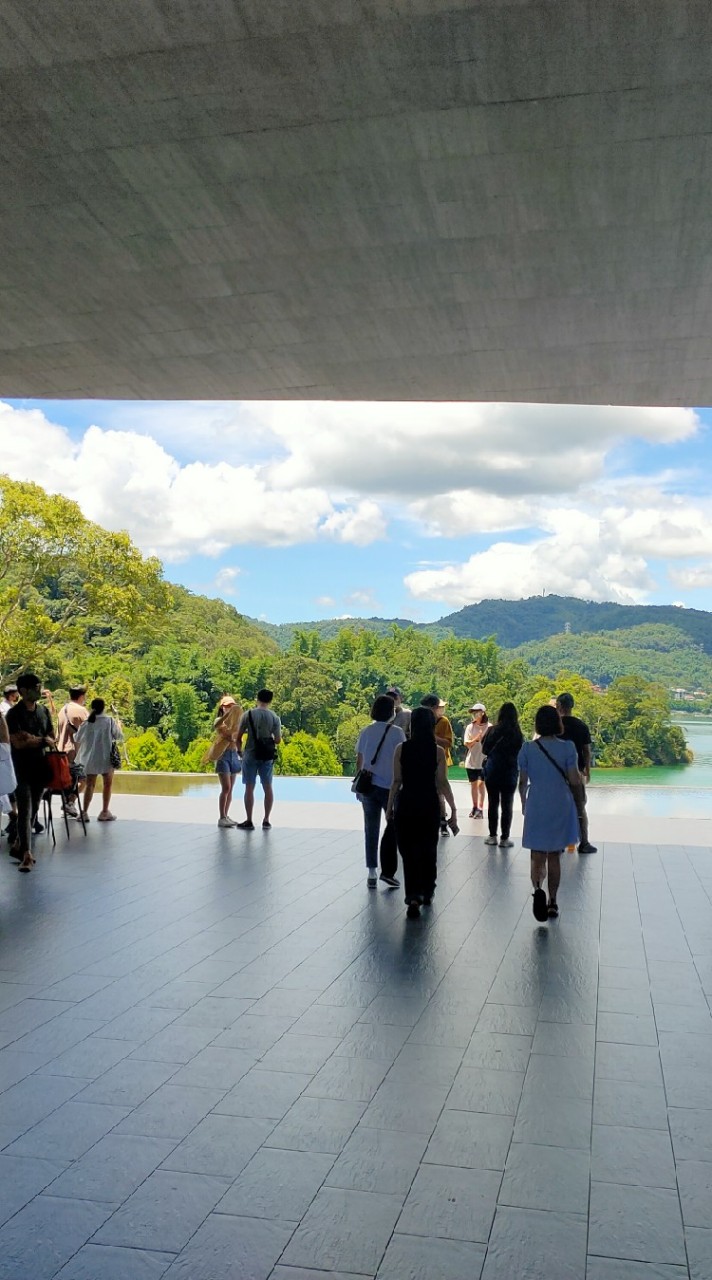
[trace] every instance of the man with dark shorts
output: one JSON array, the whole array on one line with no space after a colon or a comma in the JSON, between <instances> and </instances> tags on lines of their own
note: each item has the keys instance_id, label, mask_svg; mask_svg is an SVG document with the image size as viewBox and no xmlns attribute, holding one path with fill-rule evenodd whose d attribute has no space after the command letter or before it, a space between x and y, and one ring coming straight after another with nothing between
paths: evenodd
<instances>
[{"instance_id":1,"label":"man with dark shorts","mask_svg":"<svg viewBox=\"0 0 712 1280\"><path fill-rule=\"evenodd\" d=\"M11 850L11 856L20 862L19 871L29 872L34 862L31 849L32 826L35 819L46 781L45 749L55 746L53 726L47 708L41 705L42 689L39 679L30 671L18 677L17 685L21 700L7 712L6 720L9 731L13 763L17 780L16 794L18 815L16 840Z\"/></svg>"},{"instance_id":2,"label":"man with dark shorts","mask_svg":"<svg viewBox=\"0 0 712 1280\"><path fill-rule=\"evenodd\" d=\"M584 783L590 783L591 753L591 737L589 729L585 722L572 714L574 699L570 693L563 693L557 696L556 705L562 720L563 730L561 737L572 742L577 750L578 768ZM580 792L574 795L576 803L580 832L579 853L588 854L597 852L597 847L590 843L585 786L581 786Z\"/></svg>"}]
</instances>

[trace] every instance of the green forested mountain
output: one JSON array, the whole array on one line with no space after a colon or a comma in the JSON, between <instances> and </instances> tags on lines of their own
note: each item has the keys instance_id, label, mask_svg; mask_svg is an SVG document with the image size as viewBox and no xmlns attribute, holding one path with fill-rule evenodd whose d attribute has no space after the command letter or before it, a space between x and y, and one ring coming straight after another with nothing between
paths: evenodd
<instances>
[{"instance_id":1,"label":"green forested mountain","mask_svg":"<svg viewBox=\"0 0 712 1280\"><path fill-rule=\"evenodd\" d=\"M561 633L544 640L533 640L507 652L511 659L522 659L536 671L551 677L563 668L577 671L596 684L607 685L619 675L637 675L663 683L668 689L703 690L712 695L712 657L680 628L663 624L645 624L626 629L582 635Z\"/></svg>"},{"instance_id":2,"label":"green forested mountain","mask_svg":"<svg viewBox=\"0 0 712 1280\"><path fill-rule=\"evenodd\" d=\"M484 600L439 619L439 626L450 628L455 635L472 638L494 637L501 646L509 650L531 641L545 639L563 632L568 624L574 633L595 633L605 631L627 630L640 625L667 625L680 630L712 656L712 613L674 606L640 605L625 605L609 602L600 603L553 595L529 597L523 600Z\"/></svg>"},{"instance_id":3,"label":"green forested mountain","mask_svg":"<svg viewBox=\"0 0 712 1280\"><path fill-rule=\"evenodd\" d=\"M274 639L282 650L290 649L298 633L315 633L322 640L332 639L344 628L356 633L367 631L380 636L385 636L391 633L394 628L407 629L411 628L427 633L439 639L451 634L451 629L438 623L416 624L406 619L356 618L345 617L322 620L277 624L254 620L256 626L261 628Z\"/></svg>"}]
</instances>

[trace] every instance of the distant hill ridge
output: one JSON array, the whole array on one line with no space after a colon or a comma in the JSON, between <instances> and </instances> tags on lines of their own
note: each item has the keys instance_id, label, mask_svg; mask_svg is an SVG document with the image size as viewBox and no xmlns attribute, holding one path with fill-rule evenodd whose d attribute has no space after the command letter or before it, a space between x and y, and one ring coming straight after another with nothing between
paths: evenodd
<instances>
[{"instance_id":1,"label":"distant hill ridge","mask_svg":"<svg viewBox=\"0 0 712 1280\"><path fill-rule=\"evenodd\" d=\"M384 634L393 626L412 627L440 636L450 633L462 638L481 639L494 636L500 646L509 650L530 642L544 640L564 632L568 623L573 634L626 630L639 625L666 625L675 627L712 656L712 613L670 605L625 605L612 602L599 603L555 595L538 596L516 601L487 599L445 616L434 623L422 624L405 619L361 618L338 618L282 624L259 623L283 648L288 648L296 631L315 631L324 638L332 637L342 626Z\"/></svg>"}]
</instances>

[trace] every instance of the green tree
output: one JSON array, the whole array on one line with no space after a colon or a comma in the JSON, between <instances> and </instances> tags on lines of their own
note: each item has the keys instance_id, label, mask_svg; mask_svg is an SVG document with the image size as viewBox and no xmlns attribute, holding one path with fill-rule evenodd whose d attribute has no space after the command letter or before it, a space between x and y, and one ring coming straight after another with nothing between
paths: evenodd
<instances>
[{"instance_id":1,"label":"green tree","mask_svg":"<svg viewBox=\"0 0 712 1280\"><path fill-rule=\"evenodd\" d=\"M296 731L280 749L279 758L279 773L286 775L340 776L343 772L342 766L326 736L322 733L313 736L302 731Z\"/></svg>"},{"instance_id":2,"label":"green tree","mask_svg":"<svg viewBox=\"0 0 712 1280\"><path fill-rule=\"evenodd\" d=\"M197 735L202 720L202 708L200 700L195 690L190 684L180 683L170 687L169 694L172 707L172 712L170 718L170 730L175 738L181 751L184 751Z\"/></svg>"}]
</instances>

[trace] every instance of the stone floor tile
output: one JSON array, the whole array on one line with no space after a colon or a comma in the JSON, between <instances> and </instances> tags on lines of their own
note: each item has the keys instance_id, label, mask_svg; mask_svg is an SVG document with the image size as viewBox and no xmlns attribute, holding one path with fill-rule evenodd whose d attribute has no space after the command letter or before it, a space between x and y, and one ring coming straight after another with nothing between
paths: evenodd
<instances>
[{"instance_id":1,"label":"stone floor tile","mask_svg":"<svg viewBox=\"0 0 712 1280\"><path fill-rule=\"evenodd\" d=\"M595 1124L646 1128L667 1130L667 1111L665 1094L663 1088L640 1085L635 1082L603 1079L597 1083L594 1096L593 1119Z\"/></svg>"},{"instance_id":2,"label":"stone floor tile","mask_svg":"<svg viewBox=\"0 0 712 1280\"><path fill-rule=\"evenodd\" d=\"M165 1158L162 1167L174 1171L205 1174L234 1178L240 1173L271 1132L274 1122L268 1119L249 1118L210 1114L200 1121L196 1126Z\"/></svg>"},{"instance_id":3,"label":"stone floor tile","mask_svg":"<svg viewBox=\"0 0 712 1280\"><path fill-rule=\"evenodd\" d=\"M125 1011L105 1023L101 1030L101 1035L105 1038L133 1041L138 1044L144 1044L176 1020L177 1012L173 1010L140 1007L136 1006Z\"/></svg>"},{"instance_id":4,"label":"stone floor tile","mask_svg":"<svg viewBox=\"0 0 712 1280\"><path fill-rule=\"evenodd\" d=\"M286 1266L329 1269L374 1276L401 1209L404 1198L396 1195L378 1194L333 1188L321 1188L279 1261Z\"/></svg>"},{"instance_id":5,"label":"stone floor tile","mask_svg":"<svg viewBox=\"0 0 712 1280\"><path fill-rule=\"evenodd\" d=\"M670 1107L668 1111L670 1130L675 1158L678 1162L685 1160L712 1162L712 1109L674 1108Z\"/></svg>"},{"instance_id":6,"label":"stone floor tile","mask_svg":"<svg viewBox=\"0 0 712 1280\"><path fill-rule=\"evenodd\" d=\"M647 989L643 988L636 989L611 987L600 985L598 996L598 1012L632 1014L641 1016L652 1015L652 1005L650 995Z\"/></svg>"},{"instance_id":7,"label":"stone floor tile","mask_svg":"<svg viewBox=\"0 0 712 1280\"><path fill-rule=\"evenodd\" d=\"M594 1058L592 1053L590 1058L558 1058L556 1068L556 1090L558 1098L572 1098L590 1102L593 1092ZM551 1082L551 1057L541 1054L532 1054L527 1068L524 1085L524 1097L531 1093L539 1097L546 1094Z\"/></svg>"},{"instance_id":8,"label":"stone floor tile","mask_svg":"<svg viewBox=\"0 0 712 1280\"><path fill-rule=\"evenodd\" d=\"M511 1116L484 1113L468 1112L447 1109L442 1112L428 1146L424 1159L426 1163L475 1169L503 1170L512 1137L513 1121Z\"/></svg>"},{"instance_id":9,"label":"stone floor tile","mask_svg":"<svg viewBox=\"0 0 712 1280\"><path fill-rule=\"evenodd\" d=\"M377 1280L431 1280L435 1277L442 1280L479 1280L486 1252L485 1246L467 1241L439 1239L426 1239L396 1232L391 1238L377 1274Z\"/></svg>"},{"instance_id":10,"label":"stone floor tile","mask_svg":"<svg viewBox=\"0 0 712 1280\"><path fill-rule=\"evenodd\" d=\"M373 1098L389 1069L388 1063L378 1059L353 1058L332 1056L312 1079L305 1092L305 1096L328 1098L336 1100L368 1102Z\"/></svg>"},{"instance_id":11,"label":"stone floor tile","mask_svg":"<svg viewBox=\"0 0 712 1280\"><path fill-rule=\"evenodd\" d=\"M231 1216L212 1213L205 1221L175 1260L166 1273L167 1280L238 1280L266 1280L294 1230L293 1224L263 1219Z\"/></svg>"},{"instance_id":12,"label":"stone floor tile","mask_svg":"<svg viewBox=\"0 0 712 1280\"><path fill-rule=\"evenodd\" d=\"M313 1074L317 1072L341 1043L340 1039L334 1037L302 1035L288 1031L264 1055L261 1060L261 1065L264 1069L298 1073L306 1073Z\"/></svg>"},{"instance_id":13,"label":"stone floor tile","mask_svg":"<svg viewBox=\"0 0 712 1280\"><path fill-rule=\"evenodd\" d=\"M677 1178L683 1218L686 1227L695 1227L712 1229L712 1163L696 1161L679 1161L677 1165Z\"/></svg>"},{"instance_id":14,"label":"stone floor tile","mask_svg":"<svg viewBox=\"0 0 712 1280\"><path fill-rule=\"evenodd\" d=\"M308 1097L304 1094L294 1104L266 1139L266 1146L294 1150L313 1151L336 1155L341 1151L364 1113L365 1107L363 1103Z\"/></svg>"},{"instance_id":15,"label":"stone floor tile","mask_svg":"<svg viewBox=\"0 0 712 1280\"><path fill-rule=\"evenodd\" d=\"M200 1051L186 1064L178 1069L172 1077L172 1083L177 1086L192 1087L208 1087L227 1091L235 1086L257 1062L255 1054L243 1049L220 1047L210 1045Z\"/></svg>"},{"instance_id":16,"label":"stone floor tile","mask_svg":"<svg viewBox=\"0 0 712 1280\"><path fill-rule=\"evenodd\" d=\"M64 1162L77 1159L127 1116L127 1108L71 1101L64 1104L5 1149L5 1154L41 1158Z\"/></svg>"},{"instance_id":17,"label":"stone floor tile","mask_svg":"<svg viewBox=\"0 0 712 1280\"><path fill-rule=\"evenodd\" d=\"M92 1080L98 1078L125 1058L138 1046L134 1042L106 1039L91 1034L79 1043L54 1057L40 1069L38 1074L65 1075Z\"/></svg>"},{"instance_id":18,"label":"stone floor tile","mask_svg":"<svg viewBox=\"0 0 712 1280\"><path fill-rule=\"evenodd\" d=\"M541 1013L532 1044L532 1053L561 1058L592 1059L595 1049L595 1036L593 1026L574 1023L541 1021Z\"/></svg>"},{"instance_id":19,"label":"stone floor tile","mask_svg":"<svg viewBox=\"0 0 712 1280\"><path fill-rule=\"evenodd\" d=\"M211 1027L177 1026L172 1023L141 1044L130 1056L135 1060L187 1063L216 1037L215 1029Z\"/></svg>"},{"instance_id":20,"label":"stone floor tile","mask_svg":"<svg viewBox=\"0 0 712 1280\"><path fill-rule=\"evenodd\" d=\"M405 1133L365 1127L361 1124L355 1129L325 1180L325 1185L354 1190L405 1195L409 1190L426 1148L427 1139L423 1134Z\"/></svg>"},{"instance_id":21,"label":"stone floor tile","mask_svg":"<svg viewBox=\"0 0 712 1280\"><path fill-rule=\"evenodd\" d=\"M230 1179L188 1173L172 1172L160 1169L150 1175L97 1233L93 1241L98 1244L106 1244L176 1253L180 1251L222 1197L230 1184Z\"/></svg>"},{"instance_id":22,"label":"stone floor tile","mask_svg":"<svg viewBox=\"0 0 712 1280\"><path fill-rule=\"evenodd\" d=\"M587 1260L586 1280L688 1280L689 1273L686 1266L637 1262L623 1260L589 1256Z\"/></svg>"},{"instance_id":23,"label":"stone floor tile","mask_svg":"<svg viewBox=\"0 0 712 1280\"><path fill-rule=\"evenodd\" d=\"M640 1085L657 1086L662 1085L662 1070L659 1051L656 1047L648 1046L605 1042L597 1045L595 1071L597 1080L602 1079L621 1081L631 1081Z\"/></svg>"},{"instance_id":24,"label":"stone floor tile","mask_svg":"<svg viewBox=\"0 0 712 1280\"><path fill-rule=\"evenodd\" d=\"M582 1099L556 1098L554 1105L548 1106L545 1098L539 1093L532 1091L523 1095L516 1117L513 1137L516 1142L530 1143L589 1151L591 1140L592 1110L591 1102Z\"/></svg>"},{"instance_id":25,"label":"stone floor tile","mask_svg":"<svg viewBox=\"0 0 712 1280\"><path fill-rule=\"evenodd\" d=\"M690 1280L708 1280L712 1273L712 1231L703 1229L690 1228L686 1229L686 1237L690 1276Z\"/></svg>"},{"instance_id":26,"label":"stone floor tile","mask_svg":"<svg viewBox=\"0 0 712 1280\"><path fill-rule=\"evenodd\" d=\"M222 1098L222 1091L213 1089L178 1087L169 1083L156 1089L144 1103L134 1109L117 1128L117 1132L156 1137L166 1137L181 1140L204 1118Z\"/></svg>"},{"instance_id":27,"label":"stone floor tile","mask_svg":"<svg viewBox=\"0 0 712 1280\"><path fill-rule=\"evenodd\" d=\"M217 1033L233 1027L240 1017L250 1009L254 1002L244 999L219 998L207 995L181 1013L175 1020L176 1025L213 1027Z\"/></svg>"},{"instance_id":28,"label":"stone floor tile","mask_svg":"<svg viewBox=\"0 0 712 1280\"><path fill-rule=\"evenodd\" d=\"M533 1036L536 1029L537 1019L537 1009L527 1006L500 1005L486 1002L480 1014L476 1026L476 1031L526 1036Z\"/></svg>"},{"instance_id":29,"label":"stone floor tile","mask_svg":"<svg viewBox=\"0 0 712 1280\"><path fill-rule=\"evenodd\" d=\"M512 1280L516 1277L530 1277L534 1280L583 1280L586 1266L586 1221L584 1217L501 1206L497 1208L481 1280Z\"/></svg>"},{"instance_id":30,"label":"stone floor tile","mask_svg":"<svg viewBox=\"0 0 712 1280\"><path fill-rule=\"evenodd\" d=\"M316 1002L292 1024L295 1033L311 1035L345 1036L358 1021L367 1006L331 1005Z\"/></svg>"},{"instance_id":31,"label":"stone floor tile","mask_svg":"<svg viewBox=\"0 0 712 1280\"><path fill-rule=\"evenodd\" d=\"M596 1041L609 1043L651 1046L657 1046L658 1040L655 1020L651 1014L634 1014L618 1012L599 1012L596 1027Z\"/></svg>"},{"instance_id":32,"label":"stone floor tile","mask_svg":"<svg viewBox=\"0 0 712 1280\"><path fill-rule=\"evenodd\" d=\"M295 1267L278 1264L270 1274L269 1280L364 1280L364 1278L363 1274L347 1273L340 1271ZM372 1277L366 1277L365 1280L372 1280Z\"/></svg>"},{"instance_id":33,"label":"stone floor tile","mask_svg":"<svg viewBox=\"0 0 712 1280\"><path fill-rule=\"evenodd\" d=\"M256 1218L266 1218L299 1223L333 1165L333 1156L321 1153L263 1148L255 1154L216 1207L216 1212Z\"/></svg>"},{"instance_id":34,"label":"stone floor tile","mask_svg":"<svg viewBox=\"0 0 712 1280\"><path fill-rule=\"evenodd\" d=\"M586 1214L588 1209L590 1158L588 1152L553 1146L549 1147L531 1144L513 1143L510 1147L498 1199L498 1203L516 1207L558 1211L564 1213Z\"/></svg>"},{"instance_id":35,"label":"stone floor tile","mask_svg":"<svg viewBox=\"0 0 712 1280\"><path fill-rule=\"evenodd\" d=\"M420 1133L430 1135L434 1129L441 1111L448 1096L448 1089L421 1085L408 1086L392 1084L386 1079L377 1092L365 1111L362 1122L365 1127Z\"/></svg>"},{"instance_id":36,"label":"stone floor tile","mask_svg":"<svg viewBox=\"0 0 712 1280\"><path fill-rule=\"evenodd\" d=\"M173 1144L171 1140L110 1133L96 1143L89 1151L76 1161L54 1181L49 1189L50 1195L93 1201L113 1202L118 1205L128 1198L135 1190L161 1163L168 1156Z\"/></svg>"},{"instance_id":37,"label":"stone floor tile","mask_svg":"<svg viewBox=\"0 0 712 1280\"><path fill-rule=\"evenodd\" d=\"M494 1113L504 1115L515 1115L520 1101L524 1079L524 1073L505 1070L490 1070L463 1066L458 1073L449 1094L447 1105L451 1109Z\"/></svg>"},{"instance_id":38,"label":"stone floor tile","mask_svg":"<svg viewBox=\"0 0 712 1280\"><path fill-rule=\"evenodd\" d=\"M352 1056L382 1059L392 1063L397 1057L410 1034L410 1028L385 1024L372 1024L356 1023L335 1050L335 1056Z\"/></svg>"},{"instance_id":39,"label":"stone floor tile","mask_svg":"<svg viewBox=\"0 0 712 1280\"><path fill-rule=\"evenodd\" d=\"M0 1280L51 1280L61 1268L94 1234L102 1225L111 1211L110 1206L78 1200L70 1201L42 1194L36 1197L0 1229Z\"/></svg>"},{"instance_id":40,"label":"stone floor tile","mask_svg":"<svg viewBox=\"0 0 712 1280\"><path fill-rule=\"evenodd\" d=\"M214 1047L238 1048L252 1052L256 1056L262 1056L277 1043L293 1024L293 1019L282 1016L257 1016L247 1011L227 1029L219 1033L212 1043Z\"/></svg>"},{"instance_id":41,"label":"stone floor tile","mask_svg":"<svg viewBox=\"0 0 712 1280\"><path fill-rule=\"evenodd\" d=\"M2 1154L0 1158L0 1225L13 1216L36 1195L47 1187L63 1170L64 1164L40 1158L19 1157Z\"/></svg>"},{"instance_id":42,"label":"stone floor tile","mask_svg":"<svg viewBox=\"0 0 712 1280\"><path fill-rule=\"evenodd\" d=\"M482 1031L476 1031L473 1035L462 1059L462 1066L467 1067L525 1072L531 1051L533 1037L521 1035Z\"/></svg>"},{"instance_id":43,"label":"stone floor tile","mask_svg":"<svg viewBox=\"0 0 712 1280\"><path fill-rule=\"evenodd\" d=\"M423 997L401 997L390 995L379 995L370 1003L361 1016L360 1021L364 1023L384 1023L390 1025L413 1027L417 1023L427 1004L427 1000Z\"/></svg>"},{"instance_id":44,"label":"stone floor tile","mask_svg":"<svg viewBox=\"0 0 712 1280\"><path fill-rule=\"evenodd\" d=\"M502 1174L496 1172L448 1167L437 1165L423 1165L417 1174L398 1222L398 1231L407 1234L465 1240L487 1243L494 1214Z\"/></svg>"},{"instance_id":45,"label":"stone floor tile","mask_svg":"<svg viewBox=\"0 0 712 1280\"><path fill-rule=\"evenodd\" d=\"M155 1062L141 1062L124 1058L84 1088L76 1096L76 1101L118 1105L128 1108L135 1108L171 1078L179 1068L174 1064Z\"/></svg>"},{"instance_id":46,"label":"stone floor tile","mask_svg":"<svg viewBox=\"0 0 712 1280\"><path fill-rule=\"evenodd\" d=\"M594 1181L620 1183L642 1186L675 1188L676 1184L675 1166L669 1134L665 1131L619 1126L593 1125L591 1176Z\"/></svg>"},{"instance_id":47,"label":"stone floor tile","mask_svg":"<svg viewBox=\"0 0 712 1280\"><path fill-rule=\"evenodd\" d=\"M174 1259L174 1254L88 1243L57 1274L57 1280L160 1280Z\"/></svg>"},{"instance_id":48,"label":"stone floor tile","mask_svg":"<svg viewBox=\"0 0 712 1280\"><path fill-rule=\"evenodd\" d=\"M699 1034L712 1034L712 1011L706 1001L694 1007L659 1002L655 1001L655 1020L658 1032L686 1033Z\"/></svg>"},{"instance_id":49,"label":"stone floor tile","mask_svg":"<svg viewBox=\"0 0 712 1280\"><path fill-rule=\"evenodd\" d=\"M312 1080L312 1075L304 1074L262 1070L259 1066L250 1070L231 1091L225 1094L215 1106L215 1111L220 1114L269 1118L280 1121Z\"/></svg>"},{"instance_id":50,"label":"stone floor tile","mask_svg":"<svg viewBox=\"0 0 712 1280\"><path fill-rule=\"evenodd\" d=\"M609 1257L651 1262L684 1265L686 1258L679 1201L675 1191L665 1189L636 1187L605 1183L592 1183L590 1208L589 1253Z\"/></svg>"}]
</instances>

